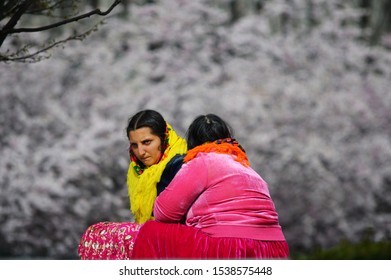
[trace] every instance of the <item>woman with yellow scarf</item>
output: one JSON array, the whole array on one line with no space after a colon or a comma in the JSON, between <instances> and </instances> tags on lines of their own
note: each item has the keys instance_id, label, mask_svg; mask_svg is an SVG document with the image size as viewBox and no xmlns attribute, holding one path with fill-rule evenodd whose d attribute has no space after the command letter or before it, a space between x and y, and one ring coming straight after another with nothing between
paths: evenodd
<instances>
[{"instance_id":1,"label":"woman with yellow scarf","mask_svg":"<svg viewBox=\"0 0 391 280\"><path fill-rule=\"evenodd\" d=\"M90 226L84 233L80 241L78 248L78 253L81 259L130 259L135 239L140 228L146 221L153 219L153 204L158 194L165 189L170 182L181 167L183 162L183 157L187 150L187 145L185 140L176 134L172 127L165 121L161 114L153 110L144 110L139 112L129 119L128 125L126 130L128 139L130 144L129 152L130 156L130 163L127 176L127 181L130 204L130 208L135 218L135 222L101 222Z\"/></svg>"}]
</instances>

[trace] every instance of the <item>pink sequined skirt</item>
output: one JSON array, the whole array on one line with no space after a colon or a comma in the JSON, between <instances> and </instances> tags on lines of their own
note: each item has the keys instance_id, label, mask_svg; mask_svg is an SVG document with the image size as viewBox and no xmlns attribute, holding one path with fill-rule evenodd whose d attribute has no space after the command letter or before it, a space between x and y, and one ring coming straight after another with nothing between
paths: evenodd
<instances>
[{"instance_id":1,"label":"pink sequined skirt","mask_svg":"<svg viewBox=\"0 0 391 280\"><path fill-rule=\"evenodd\" d=\"M135 239L141 226L140 224L128 222L101 222L92 225L86 230L82 236L78 246L78 252L80 259L85 260L126 260L131 259Z\"/></svg>"}]
</instances>

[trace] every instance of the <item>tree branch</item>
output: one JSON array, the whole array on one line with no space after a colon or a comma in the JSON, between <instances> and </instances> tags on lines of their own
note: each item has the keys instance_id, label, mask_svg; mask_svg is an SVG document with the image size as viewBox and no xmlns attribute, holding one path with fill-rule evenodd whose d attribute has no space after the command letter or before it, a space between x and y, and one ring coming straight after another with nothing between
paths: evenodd
<instances>
[{"instance_id":1,"label":"tree branch","mask_svg":"<svg viewBox=\"0 0 391 280\"><path fill-rule=\"evenodd\" d=\"M26 11L33 1L31 0L29 1L23 2L22 4L16 7L15 6L16 11L15 13L10 19L4 26L0 31L0 46L2 45L6 37L8 36L9 32L6 31L8 30L12 30L14 26L15 26L22 16Z\"/></svg>"},{"instance_id":2,"label":"tree branch","mask_svg":"<svg viewBox=\"0 0 391 280\"><path fill-rule=\"evenodd\" d=\"M87 18L93 15L97 15L104 16L109 14L117 5L121 3L122 0L117 0L113 2L113 4L104 12L103 13L100 9L96 9L87 13L78 16L49 25L35 28L14 28L6 30L3 29L0 33L4 32L8 34L20 33L25 32L38 32L48 30L54 28L73 22L78 21L82 19Z\"/></svg>"},{"instance_id":3,"label":"tree branch","mask_svg":"<svg viewBox=\"0 0 391 280\"><path fill-rule=\"evenodd\" d=\"M12 14L13 10L17 8L20 4L14 2L16 1L8 1L6 4L5 1L1 1L1 6L2 12L0 14L0 20L1 20L7 17L11 14Z\"/></svg>"},{"instance_id":4,"label":"tree branch","mask_svg":"<svg viewBox=\"0 0 391 280\"><path fill-rule=\"evenodd\" d=\"M34 60L31 61L36 61L43 57L41 57L37 59L35 59L37 55L45 52L57 46L72 40L83 40L87 35L96 29L94 28L91 29L81 34L70 36L67 38L62 40L56 41L45 47L33 53L22 56L13 57L7 56L8 57L0 55L0 61L4 61L25 62L29 59L33 59Z\"/></svg>"}]
</instances>

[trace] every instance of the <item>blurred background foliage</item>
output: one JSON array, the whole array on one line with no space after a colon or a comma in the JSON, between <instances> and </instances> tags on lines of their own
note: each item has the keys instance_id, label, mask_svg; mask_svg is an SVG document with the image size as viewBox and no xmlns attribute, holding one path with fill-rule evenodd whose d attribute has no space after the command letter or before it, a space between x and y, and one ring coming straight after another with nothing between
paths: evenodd
<instances>
[{"instance_id":1,"label":"blurred background foliage","mask_svg":"<svg viewBox=\"0 0 391 280\"><path fill-rule=\"evenodd\" d=\"M251 164L269 184L293 258L300 259L389 259L391 230L391 38L390 1L342 0L193 0L123 1L104 17L90 17L40 32L9 33L5 28L15 9L5 12L10 3L21 5L27 1L0 1L0 21L3 39L0 49L0 140L0 258L22 258L77 259L77 246L82 233L90 224L101 221L132 221L126 187L126 171L129 163L125 130L128 117L142 109L149 108L159 110L182 136L193 119L200 114L212 112L221 115L233 126L237 138L247 151ZM26 10L15 28L28 28L47 25L96 10L107 11L113 2L97 1L30 1L36 10ZM55 42L61 42L47 51L32 55L51 46Z\"/></svg>"}]
</instances>

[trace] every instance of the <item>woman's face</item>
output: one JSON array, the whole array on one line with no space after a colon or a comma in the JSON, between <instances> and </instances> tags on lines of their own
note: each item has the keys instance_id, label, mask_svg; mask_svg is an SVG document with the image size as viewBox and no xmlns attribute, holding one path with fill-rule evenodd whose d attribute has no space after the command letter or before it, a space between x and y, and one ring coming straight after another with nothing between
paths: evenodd
<instances>
[{"instance_id":1,"label":"woman's face","mask_svg":"<svg viewBox=\"0 0 391 280\"><path fill-rule=\"evenodd\" d=\"M156 163L160 160L162 154L161 149L161 139L156 135L152 134L151 128L147 127L143 127L129 132L129 140L131 149L134 154L144 165L148 167Z\"/></svg>"}]
</instances>

